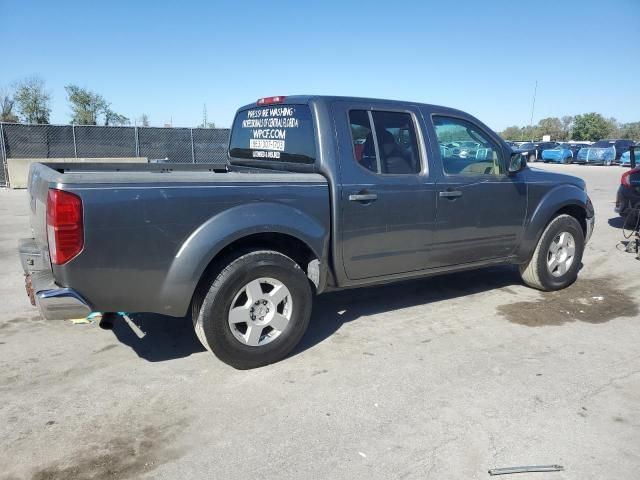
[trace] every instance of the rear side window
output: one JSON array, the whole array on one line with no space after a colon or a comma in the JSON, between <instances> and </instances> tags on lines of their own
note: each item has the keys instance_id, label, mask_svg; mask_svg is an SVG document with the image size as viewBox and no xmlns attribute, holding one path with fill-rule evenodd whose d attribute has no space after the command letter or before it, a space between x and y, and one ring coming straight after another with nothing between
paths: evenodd
<instances>
[{"instance_id":1,"label":"rear side window","mask_svg":"<svg viewBox=\"0 0 640 480\"><path fill-rule=\"evenodd\" d=\"M294 163L311 164L315 162L316 156L313 121L309 107L305 105L271 105L273 106L258 107L240 111L236 116L232 127L229 151L230 159L241 159L257 161L276 161Z\"/></svg>"},{"instance_id":2,"label":"rear side window","mask_svg":"<svg viewBox=\"0 0 640 480\"><path fill-rule=\"evenodd\" d=\"M355 110L350 110L349 115L355 161L363 167L375 173L388 174L414 174L420 171L420 159L415 128L410 114L403 112Z\"/></svg>"}]
</instances>

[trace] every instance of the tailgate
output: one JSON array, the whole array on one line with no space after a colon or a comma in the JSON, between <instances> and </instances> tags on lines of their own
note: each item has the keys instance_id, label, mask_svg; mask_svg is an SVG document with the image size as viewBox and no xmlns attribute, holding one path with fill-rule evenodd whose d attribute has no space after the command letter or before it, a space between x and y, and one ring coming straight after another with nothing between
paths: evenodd
<instances>
[{"instance_id":1,"label":"tailgate","mask_svg":"<svg viewBox=\"0 0 640 480\"><path fill-rule=\"evenodd\" d=\"M47 211L47 200L50 182L47 176L47 170L52 170L48 167L41 164L33 164L30 170L28 182L28 198L30 210L30 224L33 237L37 246L44 250L48 250L46 219Z\"/></svg>"}]
</instances>

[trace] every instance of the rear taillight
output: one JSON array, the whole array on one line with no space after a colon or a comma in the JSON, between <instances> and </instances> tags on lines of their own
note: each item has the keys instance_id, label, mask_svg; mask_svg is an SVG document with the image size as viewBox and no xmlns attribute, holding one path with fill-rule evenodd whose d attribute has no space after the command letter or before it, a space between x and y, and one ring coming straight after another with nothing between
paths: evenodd
<instances>
[{"instance_id":1,"label":"rear taillight","mask_svg":"<svg viewBox=\"0 0 640 480\"><path fill-rule=\"evenodd\" d=\"M620 182L622 186L629 188L631 187L630 177L631 175L636 173L640 173L640 168L635 168L629 170L622 174L621 178L621 182Z\"/></svg>"},{"instance_id":2,"label":"rear taillight","mask_svg":"<svg viewBox=\"0 0 640 480\"><path fill-rule=\"evenodd\" d=\"M47 212L47 232L51 262L56 265L61 265L69 261L80 253L84 245L82 203L80 198L76 195L62 190L50 189L48 193Z\"/></svg>"},{"instance_id":3,"label":"rear taillight","mask_svg":"<svg viewBox=\"0 0 640 480\"><path fill-rule=\"evenodd\" d=\"M257 105L267 105L272 104L283 103L286 97L284 96L274 96L270 97L267 97L261 98L257 100Z\"/></svg>"}]
</instances>

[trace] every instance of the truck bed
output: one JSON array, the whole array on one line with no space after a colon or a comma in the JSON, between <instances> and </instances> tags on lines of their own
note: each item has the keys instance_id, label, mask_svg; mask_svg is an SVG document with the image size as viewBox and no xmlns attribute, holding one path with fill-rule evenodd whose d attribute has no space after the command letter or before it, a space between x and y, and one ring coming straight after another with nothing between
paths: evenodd
<instances>
[{"instance_id":1,"label":"truck bed","mask_svg":"<svg viewBox=\"0 0 640 480\"><path fill-rule=\"evenodd\" d=\"M261 182L265 180L272 182L292 182L313 183L324 180L323 176L315 174L286 172L272 170L244 169L234 166L232 170L221 169L219 165L207 164L153 163L145 164L99 163L79 162L77 163L45 163L39 164L47 168L36 167L35 172L50 182L70 184L88 184L105 183L110 184L129 183L151 183L220 182Z\"/></svg>"},{"instance_id":2,"label":"truck bed","mask_svg":"<svg viewBox=\"0 0 640 480\"><path fill-rule=\"evenodd\" d=\"M42 283L53 282L59 287L74 287L83 297L91 300L91 309L98 311L112 311L116 305L120 311L164 313L181 317L186 313L194 287L212 256L239 235L258 234L277 222L283 234L306 232L308 243L321 254L329 245L330 206L328 182L321 174L268 171L219 171L208 165L142 164L107 164L72 163L68 164L34 164L31 168L29 182L30 213L34 239L30 251L40 251L41 257L37 264L45 271L34 276ZM82 201L84 228L84 248L78 256L64 265L52 265L49 259L46 220L47 200L49 188L58 188L79 196Z\"/></svg>"}]
</instances>

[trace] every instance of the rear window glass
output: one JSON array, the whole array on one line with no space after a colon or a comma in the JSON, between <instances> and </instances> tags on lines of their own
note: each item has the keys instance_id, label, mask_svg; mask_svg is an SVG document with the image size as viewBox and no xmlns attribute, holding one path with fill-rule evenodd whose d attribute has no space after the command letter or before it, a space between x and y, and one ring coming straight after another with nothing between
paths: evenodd
<instances>
[{"instance_id":1,"label":"rear window glass","mask_svg":"<svg viewBox=\"0 0 640 480\"><path fill-rule=\"evenodd\" d=\"M310 164L314 163L316 156L313 123L310 110L307 105L284 105L280 104L248 109L238 112L233 125L231 135L229 152L231 159L244 159L256 161L275 161Z\"/></svg>"}]
</instances>

